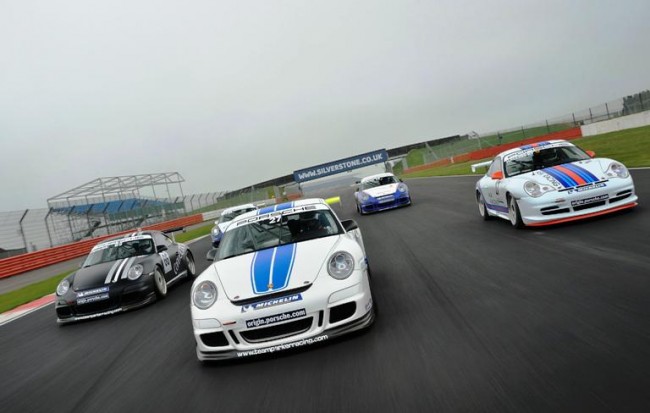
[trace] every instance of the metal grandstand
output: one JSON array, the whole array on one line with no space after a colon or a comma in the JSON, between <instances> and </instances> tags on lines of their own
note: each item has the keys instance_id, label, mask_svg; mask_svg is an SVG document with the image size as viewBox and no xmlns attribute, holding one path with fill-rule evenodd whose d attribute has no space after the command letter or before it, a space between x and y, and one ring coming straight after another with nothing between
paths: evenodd
<instances>
[{"instance_id":1,"label":"metal grandstand","mask_svg":"<svg viewBox=\"0 0 650 413\"><path fill-rule=\"evenodd\" d=\"M57 238L67 238L73 241L92 236L109 234L141 226L148 225L186 215L186 210L182 188L183 177L177 172L108 177L99 178L47 199L49 208L48 219L48 231L53 230Z\"/></svg>"}]
</instances>

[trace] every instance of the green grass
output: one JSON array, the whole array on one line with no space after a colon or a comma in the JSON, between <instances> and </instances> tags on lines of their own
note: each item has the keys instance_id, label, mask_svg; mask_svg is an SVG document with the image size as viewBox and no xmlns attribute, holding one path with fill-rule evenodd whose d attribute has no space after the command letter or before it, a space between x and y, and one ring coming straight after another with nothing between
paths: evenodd
<instances>
[{"instance_id":1,"label":"green grass","mask_svg":"<svg viewBox=\"0 0 650 413\"><path fill-rule=\"evenodd\" d=\"M56 275L41 281L29 285L17 290L2 294L0 294L0 314L26 303L30 302L45 296L54 292L59 282L68 275L77 270L70 270ZM209 234L214 223L210 223L179 234L174 236L177 242L185 242Z\"/></svg>"},{"instance_id":2,"label":"green grass","mask_svg":"<svg viewBox=\"0 0 650 413\"><path fill-rule=\"evenodd\" d=\"M650 167L650 125L638 128L631 129L572 140L571 142L586 150L591 150L595 152L597 157L603 157L615 159L629 167ZM399 176L404 179L423 177L472 174L470 165L488 160L492 158L438 167ZM485 173L485 168L477 170L476 175L481 175Z\"/></svg>"},{"instance_id":3,"label":"green grass","mask_svg":"<svg viewBox=\"0 0 650 413\"><path fill-rule=\"evenodd\" d=\"M71 270L66 272L62 273L11 292L2 294L0 296L0 313L2 313L26 303L30 302L45 296L54 292L59 282L68 275L76 270Z\"/></svg>"},{"instance_id":4,"label":"green grass","mask_svg":"<svg viewBox=\"0 0 650 413\"><path fill-rule=\"evenodd\" d=\"M180 233L175 235L175 241L183 243L193 239L201 237L210 233L211 230L215 223L211 223L200 227L195 228L186 232Z\"/></svg>"}]
</instances>

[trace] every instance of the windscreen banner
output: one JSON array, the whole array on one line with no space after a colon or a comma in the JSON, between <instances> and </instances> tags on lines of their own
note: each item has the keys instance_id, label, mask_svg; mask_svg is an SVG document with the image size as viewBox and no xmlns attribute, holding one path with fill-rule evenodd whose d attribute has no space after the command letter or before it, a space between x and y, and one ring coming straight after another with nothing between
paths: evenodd
<instances>
[{"instance_id":1,"label":"windscreen banner","mask_svg":"<svg viewBox=\"0 0 650 413\"><path fill-rule=\"evenodd\" d=\"M323 164L300 170L294 171L293 175L295 182L303 182L324 177L383 162L387 162L389 158L387 151L384 149L379 150Z\"/></svg>"}]
</instances>

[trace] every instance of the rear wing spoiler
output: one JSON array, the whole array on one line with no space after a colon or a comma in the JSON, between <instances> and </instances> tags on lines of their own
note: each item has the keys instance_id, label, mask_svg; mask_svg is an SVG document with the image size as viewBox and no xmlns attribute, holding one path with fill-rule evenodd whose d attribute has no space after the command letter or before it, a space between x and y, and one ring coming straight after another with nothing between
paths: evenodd
<instances>
[{"instance_id":1,"label":"rear wing spoiler","mask_svg":"<svg viewBox=\"0 0 650 413\"><path fill-rule=\"evenodd\" d=\"M492 161L492 160L488 161L487 161L475 164L472 164L471 167L472 172L475 173L477 169L483 167L487 167L491 165Z\"/></svg>"},{"instance_id":2,"label":"rear wing spoiler","mask_svg":"<svg viewBox=\"0 0 650 413\"><path fill-rule=\"evenodd\" d=\"M171 237L174 242L176 242L174 233L180 231L184 231L185 227L181 226L182 227L178 227L162 230L161 232L165 233L166 234L171 234Z\"/></svg>"}]
</instances>

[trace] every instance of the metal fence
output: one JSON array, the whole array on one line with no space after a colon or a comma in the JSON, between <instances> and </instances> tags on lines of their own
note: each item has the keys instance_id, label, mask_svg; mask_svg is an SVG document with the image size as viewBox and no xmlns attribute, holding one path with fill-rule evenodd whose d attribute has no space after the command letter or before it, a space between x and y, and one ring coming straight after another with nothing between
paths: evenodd
<instances>
[{"instance_id":1,"label":"metal fence","mask_svg":"<svg viewBox=\"0 0 650 413\"><path fill-rule=\"evenodd\" d=\"M445 142L438 144L428 141L411 150L398 167L398 171L406 168L434 162L438 160L502 144L530 138L619 117L650 110L650 90L649 90L582 110L531 124L479 134L474 131L454 139L445 139Z\"/></svg>"},{"instance_id":2,"label":"metal fence","mask_svg":"<svg viewBox=\"0 0 650 413\"><path fill-rule=\"evenodd\" d=\"M140 226L145 226L212 209L227 193L221 192L190 195L168 199L140 199L137 204L126 200L109 212L108 203L74 206L56 205L50 208L32 209L4 212L0 212L0 259L15 255L39 250L101 235L108 235Z\"/></svg>"}]
</instances>

